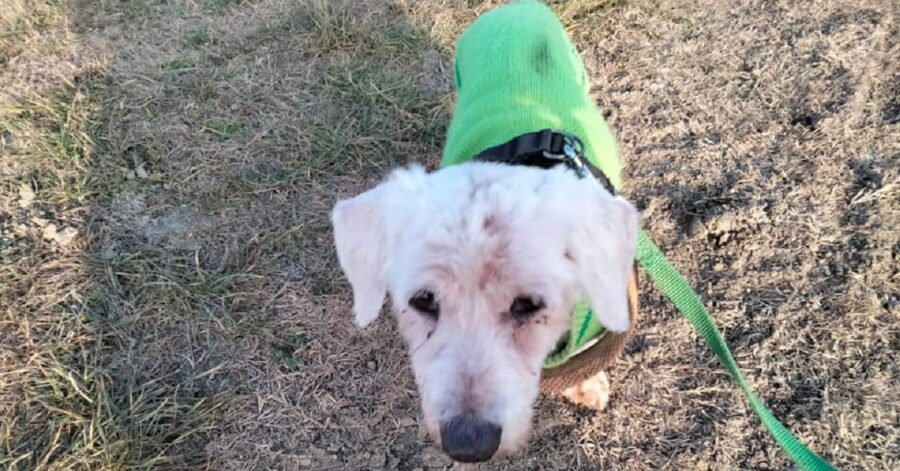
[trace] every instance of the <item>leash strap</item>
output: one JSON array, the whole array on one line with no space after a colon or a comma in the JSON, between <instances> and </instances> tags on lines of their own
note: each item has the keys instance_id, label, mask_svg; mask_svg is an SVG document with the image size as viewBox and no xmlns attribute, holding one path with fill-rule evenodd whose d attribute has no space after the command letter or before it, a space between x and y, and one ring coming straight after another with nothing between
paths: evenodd
<instances>
[{"instance_id":1,"label":"leash strap","mask_svg":"<svg viewBox=\"0 0 900 471\"><path fill-rule=\"evenodd\" d=\"M717 328L713 319L699 297L685 280L670 263L646 233L642 230L638 235L637 260L657 286L673 303L695 328L741 388L753 409L776 442L803 471L827 471L838 470L802 444L772 413L750 387L732 355L721 333Z\"/></svg>"}]
</instances>

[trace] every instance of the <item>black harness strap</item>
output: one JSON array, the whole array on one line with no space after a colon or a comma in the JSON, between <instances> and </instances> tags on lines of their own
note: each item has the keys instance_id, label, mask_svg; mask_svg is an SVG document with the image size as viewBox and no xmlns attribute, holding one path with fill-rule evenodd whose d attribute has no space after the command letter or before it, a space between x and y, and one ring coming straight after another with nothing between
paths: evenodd
<instances>
[{"instance_id":1,"label":"black harness strap","mask_svg":"<svg viewBox=\"0 0 900 471\"><path fill-rule=\"evenodd\" d=\"M616 191L609 179L600 169L596 167L585 157L583 143L578 137L564 132L546 129L540 131L523 134L497 146L486 149L474 157L474 161L530 166L547 169L563 164L575 171L579 178L585 178L589 173L614 196Z\"/></svg>"}]
</instances>

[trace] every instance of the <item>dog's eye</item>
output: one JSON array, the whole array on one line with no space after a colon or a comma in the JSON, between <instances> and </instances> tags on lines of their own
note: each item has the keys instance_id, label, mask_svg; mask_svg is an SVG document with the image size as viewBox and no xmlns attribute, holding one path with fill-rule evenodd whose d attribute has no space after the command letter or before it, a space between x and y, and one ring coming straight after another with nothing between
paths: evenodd
<instances>
[{"instance_id":1,"label":"dog's eye","mask_svg":"<svg viewBox=\"0 0 900 471\"><path fill-rule=\"evenodd\" d=\"M438 316L440 307L435 295L432 291L423 289L415 293L409 300L409 305L421 313L427 315L436 319Z\"/></svg>"},{"instance_id":2,"label":"dog's eye","mask_svg":"<svg viewBox=\"0 0 900 471\"><path fill-rule=\"evenodd\" d=\"M509 311L513 318L522 319L527 317L537 312L545 307L543 302L540 298L524 295L522 295L515 298L509 308Z\"/></svg>"}]
</instances>

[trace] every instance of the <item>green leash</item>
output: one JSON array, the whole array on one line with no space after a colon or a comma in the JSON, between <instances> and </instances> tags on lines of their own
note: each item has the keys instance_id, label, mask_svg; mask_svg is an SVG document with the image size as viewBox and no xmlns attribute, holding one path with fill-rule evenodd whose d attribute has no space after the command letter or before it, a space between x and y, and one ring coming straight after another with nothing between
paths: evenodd
<instances>
[{"instance_id":1,"label":"green leash","mask_svg":"<svg viewBox=\"0 0 900 471\"><path fill-rule=\"evenodd\" d=\"M695 328L741 388L756 413L773 438L798 466L805 471L837 470L801 443L772 413L750 387L727 346L713 319L697 295L686 281L676 270L644 231L639 232L636 259L661 291L666 295Z\"/></svg>"}]
</instances>

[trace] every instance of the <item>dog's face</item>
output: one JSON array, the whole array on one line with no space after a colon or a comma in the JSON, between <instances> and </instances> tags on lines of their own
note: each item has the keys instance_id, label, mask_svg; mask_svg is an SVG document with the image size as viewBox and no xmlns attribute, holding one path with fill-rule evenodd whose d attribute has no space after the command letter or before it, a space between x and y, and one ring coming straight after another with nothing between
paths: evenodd
<instances>
[{"instance_id":1,"label":"dog's face","mask_svg":"<svg viewBox=\"0 0 900 471\"><path fill-rule=\"evenodd\" d=\"M428 174L416 167L395 171L387 181L370 191L337 204L332 215L339 261L352 286L357 324L368 325L380 312L386 293L390 293L399 329L408 345L428 432L454 460L483 461L500 451L506 453L518 449L527 439L533 403L538 393L542 362L569 327L572 309L579 300L589 300L604 326L616 332L629 329L626 287L634 253L638 215L630 203L613 196L591 179L580 180L564 167L551 170L469 162Z\"/></svg>"}]
</instances>

